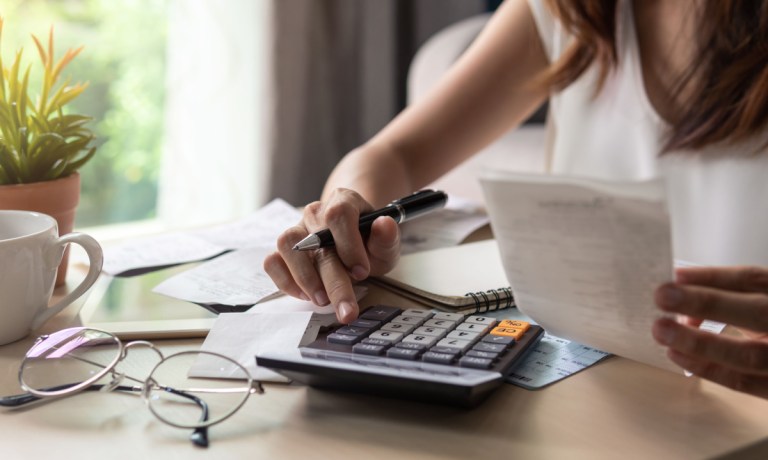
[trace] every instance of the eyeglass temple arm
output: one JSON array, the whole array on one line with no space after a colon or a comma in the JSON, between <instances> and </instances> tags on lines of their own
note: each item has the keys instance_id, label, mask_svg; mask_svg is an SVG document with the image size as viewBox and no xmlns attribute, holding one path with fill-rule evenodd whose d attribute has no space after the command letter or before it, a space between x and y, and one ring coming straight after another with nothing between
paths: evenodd
<instances>
[{"instance_id":1,"label":"eyeglass temple arm","mask_svg":"<svg viewBox=\"0 0 768 460\"><path fill-rule=\"evenodd\" d=\"M46 399L27 393L12 395L0 397L0 407L20 407L28 404ZM203 414L200 421L208 421L209 412L207 404L202 400L193 395L166 387L164 390L191 400L196 404L201 407ZM197 427L190 436L190 440L197 446L202 447L208 447L209 443L207 427ZM129 392L141 392L143 388L135 386L118 385L111 389L115 390ZM43 391L59 391L77 385L77 383L73 383L43 389ZM81 391L99 391L107 385L96 384L85 388Z\"/></svg>"},{"instance_id":2,"label":"eyeglass temple arm","mask_svg":"<svg viewBox=\"0 0 768 460\"><path fill-rule=\"evenodd\" d=\"M18 407L45 399L28 393L21 393L23 394L12 395L0 397L0 407ZM43 389L43 391L51 391L49 392L64 390L78 384L76 382L71 384L65 384L53 387ZM90 387L83 390L87 391L91 389ZM103 385L96 385L97 387L101 387Z\"/></svg>"},{"instance_id":3,"label":"eyeglass temple arm","mask_svg":"<svg viewBox=\"0 0 768 460\"><path fill-rule=\"evenodd\" d=\"M20 394L16 395L12 395L0 397L0 407L19 407L27 404L32 402L40 400L42 398L29 394Z\"/></svg>"},{"instance_id":4,"label":"eyeglass temple arm","mask_svg":"<svg viewBox=\"0 0 768 460\"><path fill-rule=\"evenodd\" d=\"M209 418L209 407L205 401L189 393L165 386L159 386L164 391L191 400L202 409L202 414L199 420L202 422L207 422ZM209 443L207 427L199 427L194 429L193 433L190 436L190 440L197 446L207 448Z\"/></svg>"},{"instance_id":5,"label":"eyeglass temple arm","mask_svg":"<svg viewBox=\"0 0 768 460\"><path fill-rule=\"evenodd\" d=\"M28 393L5 396L0 397L0 407L18 407L22 406L45 399ZM201 399L191 394L168 387L163 387L164 391L189 399L201 408L202 412L201 421L206 422L209 417L209 409L207 404ZM202 447L208 447L209 443L207 427L197 427L190 436L190 440L197 446ZM112 390L128 392L141 392L143 388L136 386L119 385L112 387ZM71 383L43 389L43 391L60 391L71 387L77 385L77 383ZM81 391L99 391L107 385L96 384L85 388Z\"/></svg>"}]
</instances>

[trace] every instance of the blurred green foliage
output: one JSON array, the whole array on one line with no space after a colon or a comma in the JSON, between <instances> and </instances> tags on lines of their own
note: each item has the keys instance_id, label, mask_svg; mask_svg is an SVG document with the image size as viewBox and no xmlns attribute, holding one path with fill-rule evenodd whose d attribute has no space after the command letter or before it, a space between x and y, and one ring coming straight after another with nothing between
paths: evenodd
<instances>
[{"instance_id":1,"label":"blurred green foliage","mask_svg":"<svg viewBox=\"0 0 768 460\"><path fill-rule=\"evenodd\" d=\"M160 163L163 140L167 17L168 0L0 0L0 13L5 20L3 49L10 52L24 46L26 59L36 57L30 33L45 38L51 26L55 29L58 49L76 48L83 45L84 49L68 68L65 77L70 76L73 81L89 81L89 87L71 106L71 111L94 117L91 127L96 134L98 149L95 156L81 169L82 191L76 225L80 227L147 219L155 217ZM31 82L36 84L41 75L31 75Z\"/></svg>"}]
</instances>

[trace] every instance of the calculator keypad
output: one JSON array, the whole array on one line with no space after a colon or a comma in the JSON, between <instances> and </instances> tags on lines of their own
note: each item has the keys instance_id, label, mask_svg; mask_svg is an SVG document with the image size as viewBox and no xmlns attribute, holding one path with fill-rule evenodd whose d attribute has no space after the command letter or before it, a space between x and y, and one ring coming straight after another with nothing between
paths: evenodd
<instances>
[{"instance_id":1,"label":"calculator keypad","mask_svg":"<svg viewBox=\"0 0 768 460\"><path fill-rule=\"evenodd\" d=\"M299 354L292 350L256 355L257 365L273 369L287 377L319 388L358 392L370 392L377 395L445 403L472 408L504 383L515 367L522 363L545 333L540 326L512 320L499 321L493 317L477 314L469 316L453 313L375 305L361 312L358 319L349 324L321 330L315 340L299 348Z\"/></svg>"},{"instance_id":2,"label":"calculator keypad","mask_svg":"<svg viewBox=\"0 0 768 460\"><path fill-rule=\"evenodd\" d=\"M412 309L404 310L394 307L377 305L365 310L356 321L329 334L326 339L329 344L351 346L351 353L372 356L384 356L397 360L414 361L479 369L489 369L521 339L530 326L527 322L512 320L498 321L491 317L476 315L465 316L457 313L435 312Z\"/></svg>"}]
</instances>

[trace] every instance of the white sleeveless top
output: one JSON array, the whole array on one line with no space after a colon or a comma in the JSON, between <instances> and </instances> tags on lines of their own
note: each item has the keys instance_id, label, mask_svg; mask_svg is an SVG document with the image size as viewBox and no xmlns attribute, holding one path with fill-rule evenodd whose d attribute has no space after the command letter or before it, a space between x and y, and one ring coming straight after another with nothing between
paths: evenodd
<instances>
[{"instance_id":1,"label":"white sleeveless top","mask_svg":"<svg viewBox=\"0 0 768 460\"><path fill-rule=\"evenodd\" d=\"M597 75L594 65L566 89L550 97L550 109L548 153L553 173L623 180L640 180L661 176L665 177L672 223L674 254L676 259L709 265L768 265L768 150L753 154L760 144L759 140L734 146L711 146L701 152L670 153L660 156L666 124L654 110L645 92L633 15L630 0L619 0L617 25L618 67L608 77L600 93L593 98ZM542 0L528 0L549 61L554 62L567 48L569 37Z\"/></svg>"}]
</instances>

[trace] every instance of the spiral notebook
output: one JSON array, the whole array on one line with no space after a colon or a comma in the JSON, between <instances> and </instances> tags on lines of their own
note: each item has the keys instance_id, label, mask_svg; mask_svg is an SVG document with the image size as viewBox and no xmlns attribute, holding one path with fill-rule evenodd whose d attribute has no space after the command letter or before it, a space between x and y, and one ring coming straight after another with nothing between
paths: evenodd
<instances>
[{"instance_id":1,"label":"spiral notebook","mask_svg":"<svg viewBox=\"0 0 768 460\"><path fill-rule=\"evenodd\" d=\"M485 240L477 242L413 253L402 256L396 268L383 277L370 278L373 283L395 291L402 295L425 305L443 310L466 313L481 313L515 306L514 299L505 274L496 240Z\"/></svg>"}]
</instances>

